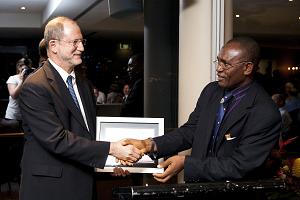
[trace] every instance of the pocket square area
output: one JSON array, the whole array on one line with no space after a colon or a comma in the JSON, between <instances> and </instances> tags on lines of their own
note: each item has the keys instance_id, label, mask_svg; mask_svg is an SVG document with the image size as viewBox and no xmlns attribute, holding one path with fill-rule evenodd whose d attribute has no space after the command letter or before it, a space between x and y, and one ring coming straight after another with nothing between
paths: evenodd
<instances>
[{"instance_id":1,"label":"pocket square area","mask_svg":"<svg viewBox=\"0 0 300 200\"><path fill-rule=\"evenodd\" d=\"M235 139L237 137L233 137L232 138L231 133L227 133L229 134L225 134L225 139L228 141Z\"/></svg>"}]
</instances>

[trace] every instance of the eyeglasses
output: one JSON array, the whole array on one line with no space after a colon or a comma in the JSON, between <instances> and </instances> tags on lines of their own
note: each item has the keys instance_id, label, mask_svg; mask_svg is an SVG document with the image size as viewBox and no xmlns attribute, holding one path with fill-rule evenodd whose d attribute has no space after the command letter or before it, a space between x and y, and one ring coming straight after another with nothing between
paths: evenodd
<instances>
[{"instance_id":1,"label":"eyeglasses","mask_svg":"<svg viewBox=\"0 0 300 200\"><path fill-rule=\"evenodd\" d=\"M72 41L67 41L59 39L53 39L56 40L61 41L71 44L76 48L78 47L81 42L83 46L85 46L87 41L86 39L76 39Z\"/></svg>"},{"instance_id":2,"label":"eyeglasses","mask_svg":"<svg viewBox=\"0 0 300 200\"><path fill-rule=\"evenodd\" d=\"M243 63L253 63L249 61L244 61L236 63L231 64L226 62L227 61L223 61L218 59L216 60L215 60L212 62L218 66L220 66L224 69L227 70L236 66Z\"/></svg>"}]
</instances>

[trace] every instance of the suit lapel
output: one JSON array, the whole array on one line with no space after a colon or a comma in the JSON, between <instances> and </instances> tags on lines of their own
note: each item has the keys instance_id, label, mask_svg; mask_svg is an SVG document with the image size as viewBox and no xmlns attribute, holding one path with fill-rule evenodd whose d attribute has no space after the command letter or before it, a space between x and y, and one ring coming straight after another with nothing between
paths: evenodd
<instances>
[{"instance_id":1,"label":"suit lapel","mask_svg":"<svg viewBox=\"0 0 300 200\"><path fill-rule=\"evenodd\" d=\"M89 89L88 85L84 82L80 76L76 74L76 82L78 90L80 95L87 120L87 121L91 135L94 137L96 136L93 134L95 129L95 120L92 113L94 112L96 108L95 108L88 102L94 102L91 98L93 97L88 93Z\"/></svg>"},{"instance_id":2,"label":"suit lapel","mask_svg":"<svg viewBox=\"0 0 300 200\"><path fill-rule=\"evenodd\" d=\"M43 68L51 86L52 86L53 90L61 100L71 112L77 120L82 126L86 128L82 115L79 109L78 109L73 101L71 96L68 90L66 85L63 80L59 74L49 62L48 60L48 62L44 64Z\"/></svg>"},{"instance_id":3,"label":"suit lapel","mask_svg":"<svg viewBox=\"0 0 300 200\"><path fill-rule=\"evenodd\" d=\"M208 150L208 146L210 142L213 132L214 125L216 116L220 103L220 101L224 93L224 89L223 89L219 87L218 88L217 90L213 92L214 95L210 102L212 102L208 105L204 105L208 107L207 110L210 111L206 113L208 113L207 118L208 119L206 127L207 127L207 133L212 133L210 134L203 134L203 141L206 143L203 145L204 149L204 150ZM204 122L199 122L202 123Z\"/></svg>"}]
</instances>

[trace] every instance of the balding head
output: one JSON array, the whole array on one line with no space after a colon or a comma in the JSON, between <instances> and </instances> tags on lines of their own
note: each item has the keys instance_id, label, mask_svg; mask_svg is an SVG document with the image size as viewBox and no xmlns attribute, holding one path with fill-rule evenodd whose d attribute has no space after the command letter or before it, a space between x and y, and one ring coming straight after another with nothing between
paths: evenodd
<instances>
[{"instance_id":1,"label":"balding head","mask_svg":"<svg viewBox=\"0 0 300 200\"><path fill-rule=\"evenodd\" d=\"M44 37L46 42L47 52L49 59L69 73L71 73L74 69L74 67L82 63L81 55L84 51L84 47L85 41L83 38L80 28L76 22L69 18L65 17L58 17L48 22L45 28Z\"/></svg>"},{"instance_id":2,"label":"balding head","mask_svg":"<svg viewBox=\"0 0 300 200\"><path fill-rule=\"evenodd\" d=\"M285 104L285 99L283 95L281 94L273 94L271 98L272 98L272 99L276 104L279 108L284 106Z\"/></svg>"},{"instance_id":3,"label":"balding head","mask_svg":"<svg viewBox=\"0 0 300 200\"><path fill-rule=\"evenodd\" d=\"M75 24L78 26L76 22L68 17L60 16L61 17L57 17L49 21L45 27L44 34L44 39L46 44L46 48L48 49L48 45L50 40L55 39L60 39L63 37L64 33L64 25L67 23Z\"/></svg>"},{"instance_id":4,"label":"balding head","mask_svg":"<svg viewBox=\"0 0 300 200\"><path fill-rule=\"evenodd\" d=\"M140 78L143 74L144 66L144 55L142 54L136 54L131 57L130 58L128 62L128 67L127 69L130 79L133 80Z\"/></svg>"},{"instance_id":5,"label":"balding head","mask_svg":"<svg viewBox=\"0 0 300 200\"><path fill-rule=\"evenodd\" d=\"M227 44L235 43L239 44L239 46L243 53L243 59L246 61L252 62L254 64L254 68L257 69L259 63L260 57L260 48L257 42L251 38L249 37L236 37L227 42Z\"/></svg>"}]
</instances>

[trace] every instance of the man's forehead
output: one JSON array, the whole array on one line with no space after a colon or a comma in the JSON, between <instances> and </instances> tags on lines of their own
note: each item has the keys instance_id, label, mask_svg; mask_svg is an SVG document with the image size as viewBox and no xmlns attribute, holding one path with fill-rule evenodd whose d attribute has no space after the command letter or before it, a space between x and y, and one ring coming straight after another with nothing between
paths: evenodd
<instances>
[{"instance_id":1,"label":"man's forehead","mask_svg":"<svg viewBox=\"0 0 300 200\"><path fill-rule=\"evenodd\" d=\"M226 45L220 50L219 55L219 57L224 57L222 56L228 57L232 57L230 58L236 57L241 55L242 51L241 47L240 49L239 46L235 45Z\"/></svg>"},{"instance_id":2,"label":"man's forehead","mask_svg":"<svg viewBox=\"0 0 300 200\"><path fill-rule=\"evenodd\" d=\"M73 35L74 33L75 32L79 34L81 34L81 30L79 26L75 23L71 21L69 22L70 21L64 23L63 34L66 35Z\"/></svg>"}]
</instances>

